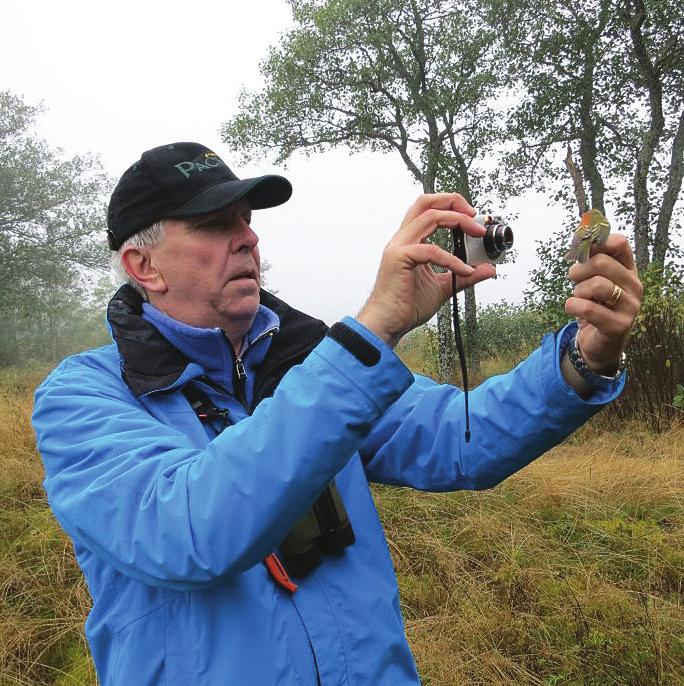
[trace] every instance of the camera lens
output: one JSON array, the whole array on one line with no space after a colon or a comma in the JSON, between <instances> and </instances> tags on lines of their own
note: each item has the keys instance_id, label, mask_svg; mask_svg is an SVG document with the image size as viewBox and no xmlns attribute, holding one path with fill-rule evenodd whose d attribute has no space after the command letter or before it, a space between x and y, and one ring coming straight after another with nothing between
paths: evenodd
<instances>
[{"instance_id":1,"label":"camera lens","mask_svg":"<svg viewBox=\"0 0 684 686\"><path fill-rule=\"evenodd\" d=\"M502 251L511 249L513 245L513 233L511 227L504 225L499 227L497 231L497 242L500 240L501 247Z\"/></svg>"},{"instance_id":2,"label":"camera lens","mask_svg":"<svg viewBox=\"0 0 684 686\"><path fill-rule=\"evenodd\" d=\"M492 260L498 259L503 252L510 249L513 245L513 233L510 227L501 223L493 223L486 227L486 233L483 239L483 244L488 257Z\"/></svg>"}]
</instances>

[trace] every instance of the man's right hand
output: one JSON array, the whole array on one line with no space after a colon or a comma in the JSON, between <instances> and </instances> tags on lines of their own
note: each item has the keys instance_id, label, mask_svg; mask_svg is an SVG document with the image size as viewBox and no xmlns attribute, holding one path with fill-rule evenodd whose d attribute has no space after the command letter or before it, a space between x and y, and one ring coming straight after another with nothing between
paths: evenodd
<instances>
[{"instance_id":1,"label":"man's right hand","mask_svg":"<svg viewBox=\"0 0 684 686\"><path fill-rule=\"evenodd\" d=\"M385 248L374 287L357 320L391 346L395 346L404 334L429 320L452 294L451 272L456 273L458 291L494 276L496 272L492 265L482 264L473 268L436 245L425 243L438 227L458 227L471 236L479 237L484 235L485 229L471 218L477 213L460 194L429 194L420 196L409 209L398 231ZM445 268L447 272L437 273L431 268L433 264Z\"/></svg>"}]
</instances>

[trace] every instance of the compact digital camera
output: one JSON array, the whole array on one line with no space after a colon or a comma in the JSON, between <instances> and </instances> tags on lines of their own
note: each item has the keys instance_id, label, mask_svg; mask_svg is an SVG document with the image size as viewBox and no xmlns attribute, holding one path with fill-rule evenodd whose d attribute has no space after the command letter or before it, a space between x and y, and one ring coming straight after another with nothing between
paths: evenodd
<instances>
[{"instance_id":1,"label":"compact digital camera","mask_svg":"<svg viewBox=\"0 0 684 686\"><path fill-rule=\"evenodd\" d=\"M484 263L495 264L502 262L507 252L512 248L514 240L512 228L499 216L484 214L473 217L474 221L484 226L487 233L482 237L475 237L465 234L461 229L453 232L455 243L454 254L464 262L472 266Z\"/></svg>"}]
</instances>

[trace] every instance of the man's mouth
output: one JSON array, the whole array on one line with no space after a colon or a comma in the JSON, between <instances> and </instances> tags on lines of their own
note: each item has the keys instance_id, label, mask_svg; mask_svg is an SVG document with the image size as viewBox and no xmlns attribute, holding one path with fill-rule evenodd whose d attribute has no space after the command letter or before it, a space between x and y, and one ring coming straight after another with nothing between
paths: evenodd
<instances>
[{"instance_id":1,"label":"man's mouth","mask_svg":"<svg viewBox=\"0 0 684 686\"><path fill-rule=\"evenodd\" d=\"M257 274L256 270L252 269L246 269L233 276L230 280L232 281L242 279L250 279L257 280Z\"/></svg>"}]
</instances>

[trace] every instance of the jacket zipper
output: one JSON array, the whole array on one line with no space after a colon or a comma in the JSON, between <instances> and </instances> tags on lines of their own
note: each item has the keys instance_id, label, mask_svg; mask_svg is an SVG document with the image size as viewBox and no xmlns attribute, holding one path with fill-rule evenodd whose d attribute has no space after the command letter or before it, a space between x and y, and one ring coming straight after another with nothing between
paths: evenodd
<instances>
[{"instance_id":1,"label":"jacket zipper","mask_svg":"<svg viewBox=\"0 0 684 686\"><path fill-rule=\"evenodd\" d=\"M279 329L275 326L263 332L250 344L252 346L267 337L272 337Z\"/></svg>"},{"instance_id":2,"label":"jacket zipper","mask_svg":"<svg viewBox=\"0 0 684 686\"><path fill-rule=\"evenodd\" d=\"M251 415L252 408L249 407L246 391L246 384L247 374L241 357L236 354L226 333L223 329L220 329L231 351L231 354L234 358L233 385L236 397L247 413ZM273 336L278 327L273 327L259 335L250 345L252 346L268 336Z\"/></svg>"},{"instance_id":3,"label":"jacket zipper","mask_svg":"<svg viewBox=\"0 0 684 686\"><path fill-rule=\"evenodd\" d=\"M246 381L247 375L241 358L236 356L234 368L234 383L233 383L237 399L250 415L246 394Z\"/></svg>"}]
</instances>

